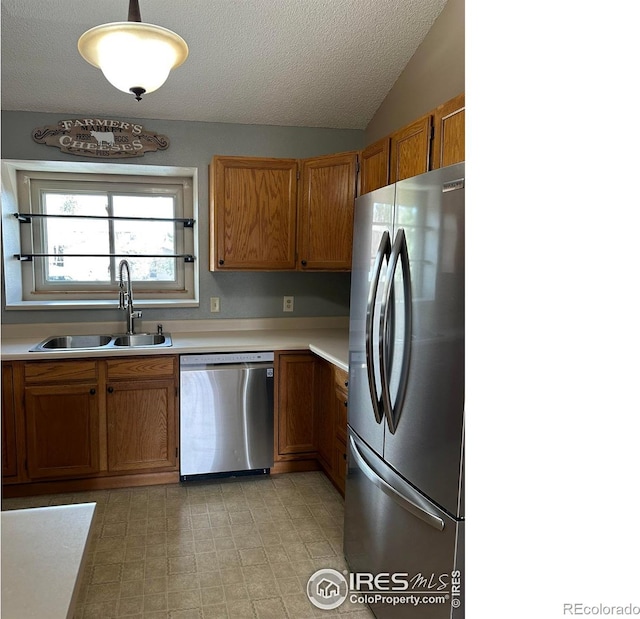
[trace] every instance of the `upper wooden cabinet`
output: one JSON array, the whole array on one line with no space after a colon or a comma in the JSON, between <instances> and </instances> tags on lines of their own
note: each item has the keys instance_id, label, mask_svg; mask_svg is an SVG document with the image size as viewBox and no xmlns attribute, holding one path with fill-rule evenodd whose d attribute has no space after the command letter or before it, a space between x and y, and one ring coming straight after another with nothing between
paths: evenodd
<instances>
[{"instance_id":1,"label":"upper wooden cabinet","mask_svg":"<svg viewBox=\"0 0 640 619\"><path fill-rule=\"evenodd\" d=\"M429 153L432 123L432 115L427 115L391 135L390 182L392 183L426 172L429 164Z\"/></svg>"},{"instance_id":2,"label":"upper wooden cabinet","mask_svg":"<svg viewBox=\"0 0 640 619\"><path fill-rule=\"evenodd\" d=\"M298 254L299 268L303 270L350 270L353 233L353 220L356 183L357 152L349 152L340 154L301 160L302 174L298 216Z\"/></svg>"},{"instance_id":3,"label":"upper wooden cabinet","mask_svg":"<svg viewBox=\"0 0 640 619\"><path fill-rule=\"evenodd\" d=\"M464 93L441 105L431 112L392 134L368 146L360 152L361 164L359 183L359 195L375 190L388 184L438 168L465 161L465 97Z\"/></svg>"},{"instance_id":4,"label":"upper wooden cabinet","mask_svg":"<svg viewBox=\"0 0 640 619\"><path fill-rule=\"evenodd\" d=\"M356 186L357 151L302 160L214 156L210 168L211 217L210 222L210 270L349 270L351 266L351 251L354 203Z\"/></svg>"},{"instance_id":5,"label":"upper wooden cabinet","mask_svg":"<svg viewBox=\"0 0 640 619\"><path fill-rule=\"evenodd\" d=\"M434 126L435 130L433 143L431 168L434 169L465 161L465 97L464 93L438 107L434 113Z\"/></svg>"},{"instance_id":6,"label":"upper wooden cabinet","mask_svg":"<svg viewBox=\"0 0 640 619\"><path fill-rule=\"evenodd\" d=\"M389 168L390 138L386 137L370 145L361 151L360 158L359 191L359 196L389 184Z\"/></svg>"},{"instance_id":7,"label":"upper wooden cabinet","mask_svg":"<svg viewBox=\"0 0 640 619\"><path fill-rule=\"evenodd\" d=\"M295 268L297 185L297 161L293 159L281 159L214 156L210 168L210 270L291 270Z\"/></svg>"}]
</instances>

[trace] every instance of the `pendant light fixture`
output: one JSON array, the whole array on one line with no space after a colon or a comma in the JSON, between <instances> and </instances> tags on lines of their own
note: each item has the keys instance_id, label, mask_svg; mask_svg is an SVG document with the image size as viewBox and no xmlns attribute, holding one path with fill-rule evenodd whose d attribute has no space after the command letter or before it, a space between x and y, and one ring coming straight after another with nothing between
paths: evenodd
<instances>
[{"instance_id":1,"label":"pendant light fixture","mask_svg":"<svg viewBox=\"0 0 640 619\"><path fill-rule=\"evenodd\" d=\"M85 60L102 71L107 80L118 89L126 93L132 92L139 102L143 94L155 91L165 82L171 69L179 66L186 60L189 51L186 43L178 34L162 27L141 22L140 10L138 0L130 0L129 7L128 21L109 23L94 27L83 34L78 41L78 50Z\"/></svg>"}]
</instances>

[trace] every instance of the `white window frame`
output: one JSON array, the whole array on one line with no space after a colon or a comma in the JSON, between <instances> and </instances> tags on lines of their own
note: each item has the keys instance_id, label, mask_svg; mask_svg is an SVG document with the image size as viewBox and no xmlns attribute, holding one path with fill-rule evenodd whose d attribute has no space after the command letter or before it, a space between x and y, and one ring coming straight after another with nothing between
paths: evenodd
<instances>
[{"instance_id":1,"label":"white window frame","mask_svg":"<svg viewBox=\"0 0 640 619\"><path fill-rule=\"evenodd\" d=\"M175 262L179 270L180 289L169 289L162 284L134 282L136 307L195 307L199 306L197 244L198 240L197 221L197 168L116 164L2 160L2 230L6 309L37 309L112 308L118 301L117 291L110 290L97 291L89 286L71 286L63 292L60 286L42 286L43 258L34 257L31 261L19 260L14 256L38 252L38 247L33 245L34 233L38 225L19 222L14 213L38 213L39 209L31 181L47 184L47 179L62 180L72 189L74 182L85 184L95 182L98 190L110 184L118 190L132 183L139 187L157 188L158 193L174 194L179 207L175 217L194 220L194 226L189 228L178 225L175 232L179 235L176 252L196 256L195 263L179 259ZM36 291L36 278L40 279L40 289Z\"/></svg>"}]
</instances>

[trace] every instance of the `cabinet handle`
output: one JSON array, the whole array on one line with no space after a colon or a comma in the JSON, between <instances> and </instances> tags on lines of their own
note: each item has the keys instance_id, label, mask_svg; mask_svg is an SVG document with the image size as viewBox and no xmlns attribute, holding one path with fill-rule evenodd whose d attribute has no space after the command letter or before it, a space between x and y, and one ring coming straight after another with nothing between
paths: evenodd
<instances>
[{"instance_id":1,"label":"cabinet handle","mask_svg":"<svg viewBox=\"0 0 640 619\"><path fill-rule=\"evenodd\" d=\"M346 399L344 402L344 406L346 407L348 406L348 402Z\"/></svg>"},{"instance_id":2,"label":"cabinet handle","mask_svg":"<svg viewBox=\"0 0 640 619\"><path fill-rule=\"evenodd\" d=\"M307 262L306 260L302 260L301 263L301 265L304 266L302 267L307 266Z\"/></svg>"},{"instance_id":3,"label":"cabinet handle","mask_svg":"<svg viewBox=\"0 0 640 619\"><path fill-rule=\"evenodd\" d=\"M96 390L97 389L93 388L91 389L90 390L90 395L94 395L96 394Z\"/></svg>"},{"instance_id":4,"label":"cabinet handle","mask_svg":"<svg viewBox=\"0 0 640 619\"><path fill-rule=\"evenodd\" d=\"M114 388L110 386L110 387L107 388L108 393L112 393L114 392Z\"/></svg>"},{"instance_id":5,"label":"cabinet handle","mask_svg":"<svg viewBox=\"0 0 640 619\"><path fill-rule=\"evenodd\" d=\"M344 382L345 387L348 387L349 382L347 381Z\"/></svg>"},{"instance_id":6,"label":"cabinet handle","mask_svg":"<svg viewBox=\"0 0 640 619\"><path fill-rule=\"evenodd\" d=\"M218 260L219 265L224 265L224 259L219 259L219 262Z\"/></svg>"}]
</instances>

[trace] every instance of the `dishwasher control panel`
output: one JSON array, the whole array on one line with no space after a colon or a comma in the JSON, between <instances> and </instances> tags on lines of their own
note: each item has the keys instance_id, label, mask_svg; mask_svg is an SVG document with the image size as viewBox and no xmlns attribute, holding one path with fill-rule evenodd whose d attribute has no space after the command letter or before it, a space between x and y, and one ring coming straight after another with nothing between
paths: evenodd
<instances>
[{"instance_id":1,"label":"dishwasher control panel","mask_svg":"<svg viewBox=\"0 0 640 619\"><path fill-rule=\"evenodd\" d=\"M182 367L190 365L210 365L243 363L274 362L274 352L234 352L232 353L212 353L184 355L180 356L180 364Z\"/></svg>"}]
</instances>

